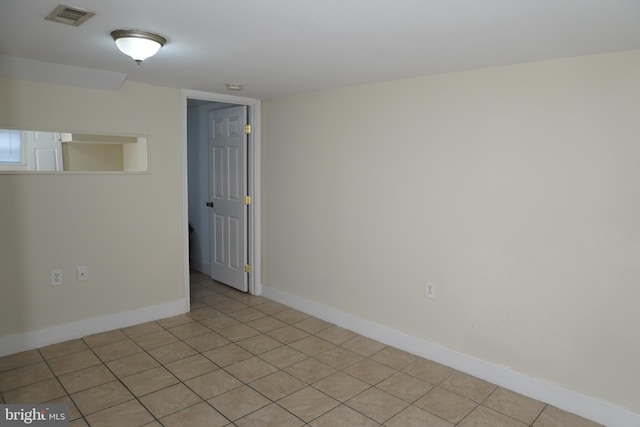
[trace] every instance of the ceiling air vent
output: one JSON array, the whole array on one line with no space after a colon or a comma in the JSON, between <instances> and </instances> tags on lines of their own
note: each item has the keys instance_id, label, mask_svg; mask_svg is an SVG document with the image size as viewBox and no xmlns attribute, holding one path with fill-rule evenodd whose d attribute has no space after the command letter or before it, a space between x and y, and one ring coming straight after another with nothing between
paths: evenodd
<instances>
[{"instance_id":1,"label":"ceiling air vent","mask_svg":"<svg viewBox=\"0 0 640 427\"><path fill-rule=\"evenodd\" d=\"M63 5L59 5L56 9L51 12L45 19L47 20L65 24L74 26L78 26L80 25L96 14L96 13L85 10L67 6Z\"/></svg>"}]
</instances>

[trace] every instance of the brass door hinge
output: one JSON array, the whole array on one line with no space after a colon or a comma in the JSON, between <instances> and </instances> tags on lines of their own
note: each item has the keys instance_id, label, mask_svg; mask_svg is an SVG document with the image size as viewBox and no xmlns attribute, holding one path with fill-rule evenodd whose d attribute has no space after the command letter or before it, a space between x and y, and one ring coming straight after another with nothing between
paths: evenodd
<instances>
[{"instance_id":1,"label":"brass door hinge","mask_svg":"<svg viewBox=\"0 0 640 427\"><path fill-rule=\"evenodd\" d=\"M250 205L251 203L251 197L249 196L245 196L244 203L245 201L245 205Z\"/></svg>"},{"instance_id":2,"label":"brass door hinge","mask_svg":"<svg viewBox=\"0 0 640 427\"><path fill-rule=\"evenodd\" d=\"M250 273L252 269L251 265L250 264L246 264L245 267L245 271L246 273Z\"/></svg>"},{"instance_id":3,"label":"brass door hinge","mask_svg":"<svg viewBox=\"0 0 640 427\"><path fill-rule=\"evenodd\" d=\"M250 124L246 124L245 127L245 134L251 134L251 126Z\"/></svg>"}]
</instances>

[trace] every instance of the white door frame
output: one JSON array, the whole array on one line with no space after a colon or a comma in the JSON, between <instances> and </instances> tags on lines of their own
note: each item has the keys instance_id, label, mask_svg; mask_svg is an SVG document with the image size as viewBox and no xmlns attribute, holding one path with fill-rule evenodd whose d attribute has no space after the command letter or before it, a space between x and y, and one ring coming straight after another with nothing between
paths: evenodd
<instances>
[{"instance_id":1,"label":"white door frame","mask_svg":"<svg viewBox=\"0 0 640 427\"><path fill-rule=\"evenodd\" d=\"M187 99L196 99L214 102L229 103L248 106L248 120L252 127L247 153L248 165L248 182L249 194L252 198L248 216L248 255L252 270L249 275L248 286L250 294L260 295L262 291L261 286L261 243L260 239L261 233L260 215L261 209L260 185L261 115L261 101L257 99L205 92L188 90L181 90L182 127L182 194L183 260L183 280L185 291L186 309L189 310L190 302L189 255L188 208L188 172L187 149Z\"/></svg>"}]
</instances>

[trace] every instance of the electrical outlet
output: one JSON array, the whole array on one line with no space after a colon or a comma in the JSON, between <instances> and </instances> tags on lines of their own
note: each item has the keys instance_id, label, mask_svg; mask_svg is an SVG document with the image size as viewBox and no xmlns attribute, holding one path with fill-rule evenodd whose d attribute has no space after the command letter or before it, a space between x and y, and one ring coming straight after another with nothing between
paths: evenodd
<instances>
[{"instance_id":1,"label":"electrical outlet","mask_svg":"<svg viewBox=\"0 0 640 427\"><path fill-rule=\"evenodd\" d=\"M436 285L432 283L426 283L425 286L425 297L428 298L435 298L436 296Z\"/></svg>"},{"instance_id":2,"label":"electrical outlet","mask_svg":"<svg viewBox=\"0 0 640 427\"><path fill-rule=\"evenodd\" d=\"M88 270L86 266L77 266L77 278L78 282L84 281L88 280Z\"/></svg>"},{"instance_id":3,"label":"electrical outlet","mask_svg":"<svg viewBox=\"0 0 640 427\"><path fill-rule=\"evenodd\" d=\"M62 285L63 283L63 273L62 269L51 269L50 272L50 284L53 286Z\"/></svg>"}]
</instances>

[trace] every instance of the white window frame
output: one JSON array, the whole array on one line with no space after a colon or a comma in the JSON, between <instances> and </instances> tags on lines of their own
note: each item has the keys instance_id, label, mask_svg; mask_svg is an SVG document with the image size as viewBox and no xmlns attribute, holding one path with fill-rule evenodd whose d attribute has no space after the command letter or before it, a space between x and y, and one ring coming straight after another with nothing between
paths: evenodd
<instances>
[{"instance_id":1,"label":"white window frame","mask_svg":"<svg viewBox=\"0 0 640 427\"><path fill-rule=\"evenodd\" d=\"M28 167L27 154L28 154L27 150L28 146L26 132L15 129L6 128L2 128L0 131L7 131L20 132L21 158L19 162L5 162L0 159L0 171L26 170Z\"/></svg>"}]
</instances>

